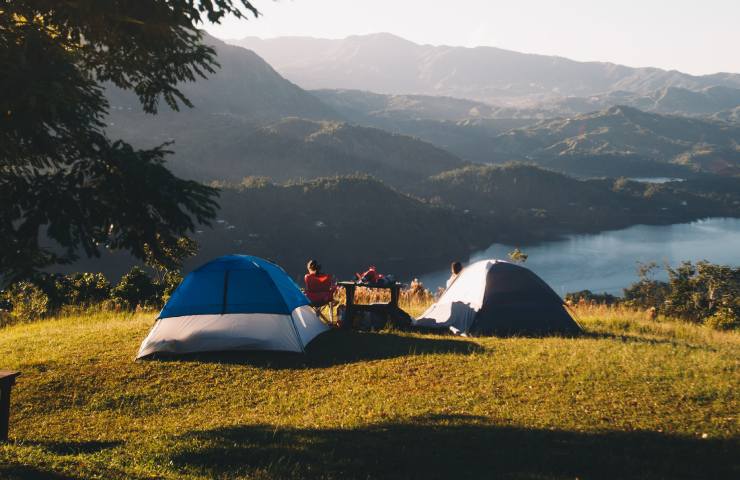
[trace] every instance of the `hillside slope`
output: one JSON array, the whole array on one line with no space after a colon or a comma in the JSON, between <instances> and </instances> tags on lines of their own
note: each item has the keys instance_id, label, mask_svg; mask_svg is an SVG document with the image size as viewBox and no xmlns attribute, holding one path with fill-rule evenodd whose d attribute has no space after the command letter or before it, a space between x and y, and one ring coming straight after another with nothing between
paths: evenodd
<instances>
[{"instance_id":1,"label":"hillside slope","mask_svg":"<svg viewBox=\"0 0 740 480\"><path fill-rule=\"evenodd\" d=\"M667 320L649 321L641 313L605 311L600 315L578 314L587 334L580 338L461 338L393 332L326 332L315 339L304 354L237 352L167 361L132 361L138 346L152 326L156 313L90 312L5 328L0 333L0 365L23 372L13 393L10 441L0 447L0 478L11 480L116 480L173 479L204 480L233 478L346 480L474 478L525 478L684 479L733 478L739 469L737 412L740 408L736 378L740 356L740 336Z\"/></svg>"},{"instance_id":2,"label":"hillside slope","mask_svg":"<svg viewBox=\"0 0 740 480\"><path fill-rule=\"evenodd\" d=\"M339 119L339 115L315 97L284 78L279 74L264 60L251 50L227 44L206 34L203 41L215 49L220 67L205 79L199 78L194 82L184 83L179 86L183 93L194 104L194 109L183 108L181 113L197 113L231 115L255 122L266 122L275 121L287 116L297 116L312 119ZM138 100L134 95L116 88L108 88L107 94L112 110L113 122L116 122L115 115L118 111L141 112ZM160 106L163 112L171 111L164 103Z\"/></svg>"},{"instance_id":3,"label":"hillside slope","mask_svg":"<svg viewBox=\"0 0 740 480\"><path fill-rule=\"evenodd\" d=\"M740 87L740 75L728 74L696 76L653 68L632 68L608 63L578 62L560 57L526 54L490 47L466 48L462 47L419 45L390 34L380 33L333 40L299 37L284 37L265 40L253 37L229 41L256 51L286 77L307 89L338 88L368 90L380 93L441 95L493 102L497 101L568 96L588 96L621 90L646 94L665 87L679 87L694 90L715 86Z\"/></svg>"},{"instance_id":4,"label":"hillside slope","mask_svg":"<svg viewBox=\"0 0 740 480\"><path fill-rule=\"evenodd\" d=\"M740 104L740 88L735 88L723 86L713 86L695 90L670 86L662 88L649 93L639 92L615 91L604 94L585 97L568 97L547 102L543 102L537 105L538 109L549 116L555 116L579 113L588 113L618 105L625 105L649 112L693 116L709 116L737 108Z\"/></svg>"},{"instance_id":5,"label":"hillside slope","mask_svg":"<svg viewBox=\"0 0 740 480\"><path fill-rule=\"evenodd\" d=\"M400 186L463 165L463 161L448 152L418 139L381 130L332 121L315 121L297 118L285 118L270 124L255 124L233 115L206 114L197 112L171 113L154 117L120 111L109 128L110 134L124 138L137 145L150 146L174 139L174 144L169 147L175 154L169 158L169 165L176 173L199 180L221 180L237 182L246 176L267 176L279 181L358 173L370 174L391 184Z\"/></svg>"},{"instance_id":6,"label":"hillside slope","mask_svg":"<svg viewBox=\"0 0 740 480\"><path fill-rule=\"evenodd\" d=\"M446 172L407 186L416 196L405 194L376 179L365 176L335 177L279 185L264 178L250 177L241 182L221 182L220 211L212 227L202 227L194 236L200 246L199 255L187 262L186 267L192 268L220 255L243 252L278 260L296 280L302 276L308 258L319 257L327 268L345 278L371 264L402 279L420 272L432 271L456 258L463 258L494 243L524 244L557 238L562 234L617 229L636 224L658 224L681 223L712 216L740 216L740 178L707 176L694 180L658 185L610 179L582 181L529 165L514 164L503 166L470 166ZM137 262L125 254L107 252L102 259L84 259L56 270L61 272L100 271L115 279Z\"/></svg>"},{"instance_id":7,"label":"hillside slope","mask_svg":"<svg viewBox=\"0 0 740 480\"><path fill-rule=\"evenodd\" d=\"M724 180L727 184L718 185L716 180L709 183L719 189L719 194L699 180L658 185L633 182L622 179L579 180L531 165L511 164L501 166L475 165L433 176L419 187L418 193L465 212L490 218L496 223L515 226L516 232L536 232L548 234L580 231L584 232L620 228L638 223L651 224L678 223L705 216L740 215L740 179L729 178ZM738 190L733 194L727 191L733 189Z\"/></svg>"},{"instance_id":8,"label":"hillside slope","mask_svg":"<svg viewBox=\"0 0 740 480\"><path fill-rule=\"evenodd\" d=\"M466 120L472 118L493 118L498 116L498 112L503 109L486 103L451 97L424 95L395 95L374 93L369 91L342 89L335 90L327 89L310 91L319 99L347 118L354 120L369 117L383 118L399 120L422 120L455 121Z\"/></svg>"},{"instance_id":9,"label":"hillside slope","mask_svg":"<svg viewBox=\"0 0 740 480\"><path fill-rule=\"evenodd\" d=\"M497 137L498 145L502 152L534 158L543 158L572 155L628 154L663 162L676 162L679 156L699 150L706 150L732 152L740 149L740 126L728 123L647 113L627 106L616 106L603 111L569 117L544 120L531 126L509 131ZM701 162L689 163L698 169L733 174L737 171L736 155L731 155L727 157L728 165L716 170Z\"/></svg>"},{"instance_id":10,"label":"hillside slope","mask_svg":"<svg viewBox=\"0 0 740 480\"><path fill-rule=\"evenodd\" d=\"M295 276L302 275L307 258L319 257L327 269L346 276L373 264L383 271L396 274L403 278L418 269L423 271L486 245L494 231L490 222L460 216L446 207L432 205L394 190L374 179L360 176L319 179L285 186L276 185L259 179L251 179L241 186L227 187L222 192L220 218L225 221L197 238L203 246L196 262L232 251L244 251L275 259Z\"/></svg>"},{"instance_id":11,"label":"hillside slope","mask_svg":"<svg viewBox=\"0 0 740 480\"><path fill-rule=\"evenodd\" d=\"M513 128L526 126L537 122L539 118L530 117L534 112L492 106L484 103L448 97L437 97L425 95L385 95L355 90L313 90L313 94L345 118L356 124L378 128L399 134L413 136L442 148L468 161L482 163L517 160L522 158L509 155L497 156L496 136Z\"/></svg>"},{"instance_id":12,"label":"hillside slope","mask_svg":"<svg viewBox=\"0 0 740 480\"><path fill-rule=\"evenodd\" d=\"M731 98L736 94L740 103L740 90L716 87L697 92L670 87L650 98L626 92L611 95L582 98L572 97L526 109L504 108L462 99L416 95L386 95L350 90L320 90L312 92L338 113L354 122L417 137L449 151L467 160L479 163L500 163L514 160L535 159L547 166L578 175L671 176L685 178L692 175L691 169L731 175L737 172L737 147L740 143L740 128L704 118L685 119L672 115L652 115L645 113L658 111L699 116L716 110L722 102L713 99ZM688 168L664 165L668 161L674 161ZM609 106L622 101L626 105Z\"/></svg>"},{"instance_id":13,"label":"hillside slope","mask_svg":"<svg viewBox=\"0 0 740 480\"><path fill-rule=\"evenodd\" d=\"M318 258L327 269L345 278L370 265L375 265L384 272L396 274L401 279L418 272L426 272L448 263L450 258L464 258L472 251L486 247L500 232L501 224L494 226L486 219L460 214L445 206L432 204L399 192L376 179L363 176L325 178L282 185L275 184L263 178L249 177L241 183L222 185L218 217L211 227L203 227L193 236L200 246L198 255L185 264L188 270L218 256L234 253L248 253L276 260L297 280L304 274L307 258ZM57 272L102 271L111 278L117 278L137 262L126 254L105 252L101 259L83 259L71 265L58 267Z\"/></svg>"}]
</instances>

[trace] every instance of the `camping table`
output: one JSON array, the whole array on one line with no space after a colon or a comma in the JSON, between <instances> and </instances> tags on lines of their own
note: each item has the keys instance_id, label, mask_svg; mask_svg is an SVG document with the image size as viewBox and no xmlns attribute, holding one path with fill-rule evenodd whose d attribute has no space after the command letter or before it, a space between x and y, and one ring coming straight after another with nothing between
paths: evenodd
<instances>
[{"instance_id":1,"label":"camping table","mask_svg":"<svg viewBox=\"0 0 740 480\"><path fill-rule=\"evenodd\" d=\"M0 371L0 442L5 442L8 438L9 419L10 409L10 395L12 387L15 383L15 379L21 374L18 372L4 371Z\"/></svg>"},{"instance_id":2,"label":"camping table","mask_svg":"<svg viewBox=\"0 0 740 480\"><path fill-rule=\"evenodd\" d=\"M404 285L397 282L387 284L367 283L359 283L351 281L337 282L337 285L345 289L346 297L346 306L342 328L345 329L351 329L352 325L351 319L353 314L359 311L367 311L385 314L390 317L394 315L409 316L398 305L400 288ZM363 287L373 289L389 289L391 293L391 298L389 303L382 304L354 304L354 294L357 287Z\"/></svg>"}]
</instances>

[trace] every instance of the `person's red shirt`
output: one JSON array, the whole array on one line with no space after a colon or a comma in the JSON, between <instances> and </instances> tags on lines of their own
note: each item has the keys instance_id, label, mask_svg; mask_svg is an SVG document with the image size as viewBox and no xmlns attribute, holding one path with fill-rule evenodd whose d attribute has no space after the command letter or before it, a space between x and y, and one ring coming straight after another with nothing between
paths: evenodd
<instances>
[{"instance_id":1,"label":"person's red shirt","mask_svg":"<svg viewBox=\"0 0 740 480\"><path fill-rule=\"evenodd\" d=\"M304 276L304 280L306 288L305 293L308 299L313 303L321 304L322 303L327 303L333 299L334 290L335 288L333 284L331 275L325 274L315 274L309 273Z\"/></svg>"}]
</instances>

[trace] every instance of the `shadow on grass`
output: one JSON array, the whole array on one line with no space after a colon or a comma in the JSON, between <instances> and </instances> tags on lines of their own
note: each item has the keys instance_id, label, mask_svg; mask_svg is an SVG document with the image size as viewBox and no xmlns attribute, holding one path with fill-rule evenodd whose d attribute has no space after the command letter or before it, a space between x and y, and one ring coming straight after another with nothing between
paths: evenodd
<instances>
[{"instance_id":1,"label":"shadow on grass","mask_svg":"<svg viewBox=\"0 0 740 480\"><path fill-rule=\"evenodd\" d=\"M695 344L684 341L672 339L644 337L637 334L626 333L618 334L602 332L585 332L582 337L596 339L614 340L626 343L640 343L650 345L667 345L686 348L692 350L703 350L716 352L718 350L710 345L702 344Z\"/></svg>"},{"instance_id":2,"label":"shadow on grass","mask_svg":"<svg viewBox=\"0 0 740 480\"><path fill-rule=\"evenodd\" d=\"M352 429L277 429L272 426L245 426L188 433L180 438L171 455L172 464L176 469L214 478L258 475L267 478L537 478L738 478L737 440L705 440L646 432L585 433L500 427L484 423L482 418L464 416L419 417L406 423L387 423Z\"/></svg>"},{"instance_id":3,"label":"shadow on grass","mask_svg":"<svg viewBox=\"0 0 740 480\"><path fill-rule=\"evenodd\" d=\"M0 465L0 477L4 480L73 480L74 477L70 477L34 467L25 465Z\"/></svg>"},{"instance_id":4,"label":"shadow on grass","mask_svg":"<svg viewBox=\"0 0 740 480\"><path fill-rule=\"evenodd\" d=\"M161 355L154 358L158 360L187 361L198 362L242 364L277 369L322 368L351 363L423 354L453 354L464 355L484 351L483 347L469 340L442 338L444 337L424 338L401 335L394 333L378 333L332 330L318 336L308 345L304 354L285 352L214 352L179 355Z\"/></svg>"},{"instance_id":5,"label":"shadow on grass","mask_svg":"<svg viewBox=\"0 0 740 480\"><path fill-rule=\"evenodd\" d=\"M90 462L86 460L67 464L67 468L74 472L70 474L60 473L54 470L60 469L60 465L46 466L35 466L20 464L0 464L0 479L5 480L70 480L93 479L118 480L150 480L161 477L141 476L124 471L109 467L105 467L97 462ZM96 453L93 451L89 452L77 452L80 453Z\"/></svg>"},{"instance_id":6,"label":"shadow on grass","mask_svg":"<svg viewBox=\"0 0 740 480\"><path fill-rule=\"evenodd\" d=\"M38 446L51 453L58 455L66 455L89 454L97 453L109 449L117 447L123 443L120 441L84 441L80 442L74 441L63 442L57 441L33 441L27 443L31 445Z\"/></svg>"}]
</instances>

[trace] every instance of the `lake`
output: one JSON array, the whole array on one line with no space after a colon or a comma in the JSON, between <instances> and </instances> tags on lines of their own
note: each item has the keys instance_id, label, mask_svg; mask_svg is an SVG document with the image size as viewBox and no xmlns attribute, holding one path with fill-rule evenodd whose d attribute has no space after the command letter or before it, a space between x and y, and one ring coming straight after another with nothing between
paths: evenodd
<instances>
[{"instance_id":1,"label":"lake","mask_svg":"<svg viewBox=\"0 0 740 480\"><path fill-rule=\"evenodd\" d=\"M633 177L628 179L634 181L642 183L653 183L660 184L672 182L682 182L686 179L671 177Z\"/></svg>"},{"instance_id":2,"label":"lake","mask_svg":"<svg viewBox=\"0 0 740 480\"><path fill-rule=\"evenodd\" d=\"M620 230L584 235L570 235L561 240L520 247L529 257L525 264L547 282L561 296L566 293L587 289L597 293L605 292L621 296L622 289L637 280L636 267L638 261L645 262L655 261L662 265L666 262L673 266L685 260L695 261L704 259L714 263L733 265L740 265L740 219L728 218L713 218L682 224L657 226L639 225ZM473 254L467 263L487 258L508 259L507 254L516 246L493 243L488 249ZM444 284L449 275L448 269L427 274L419 277L426 287L434 290ZM656 278L666 278L666 274L662 271Z\"/></svg>"}]
</instances>

